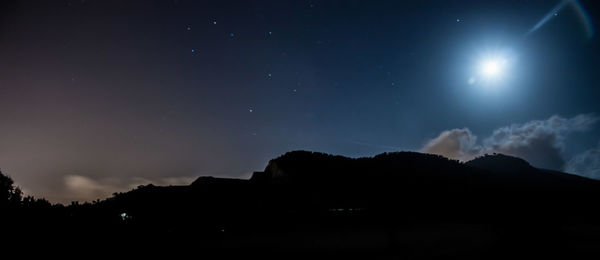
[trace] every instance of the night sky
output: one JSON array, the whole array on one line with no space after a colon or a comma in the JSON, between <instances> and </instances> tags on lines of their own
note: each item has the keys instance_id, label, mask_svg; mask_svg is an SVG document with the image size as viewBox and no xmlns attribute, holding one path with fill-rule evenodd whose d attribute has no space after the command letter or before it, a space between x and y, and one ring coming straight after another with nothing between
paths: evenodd
<instances>
[{"instance_id":1,"label":"night sky","mask_svg":"<svg viewBox=\"0 0 600 260\"><path fill-rule=\"evenodd\" d=\"M439 154L465 161L486 153L499 152L519 156L537 166L600 179L600 45L595 30L600 14L596 1L312 1L1 1L0 6L0 170L11 177L29 194L64 203L101 198L151 182L158 185L187 184L200 175L248 178L253 171L261 171L271 159L291 150L302 149L356 157L394 151L418 151Z\"/></svg>"}]
</instances>

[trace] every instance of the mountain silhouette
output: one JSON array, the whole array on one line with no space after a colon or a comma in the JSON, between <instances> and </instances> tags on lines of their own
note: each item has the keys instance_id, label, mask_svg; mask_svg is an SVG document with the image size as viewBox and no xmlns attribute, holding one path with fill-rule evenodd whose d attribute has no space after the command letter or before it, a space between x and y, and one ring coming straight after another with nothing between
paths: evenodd
<instances>
[{"instance_id":1,"label":"mountain silhouette","mask_svg":"<svg viewBox=\"0 0 600 260\"><path fill-rule=\"evenodd\" d=\"M22 224L19 231L31 235L68 234L69 242L79 244L83 241L111 241L111 246L121 249L133 242L168 249L188 246L205 250L228 249L287 252L302 250L317 252L371 252L414 258L439 256L506 257L518 251L534 256L567 254L574 252L594 252L598 241L589 230L600 230L597 222L600 212L595 205L600 193L600 182L566 173L535 168L522 159L500 154L486 155L464 163L437 155L408 152L384 153L373 157L353 158L306 151L293 151L271 160L263 171L253 173L250 179L232 179L201 176L189 185L162 187L149 184L95 203L74 204L66 207L20 208L10 221Z\"/></svg>"}]
</instances>

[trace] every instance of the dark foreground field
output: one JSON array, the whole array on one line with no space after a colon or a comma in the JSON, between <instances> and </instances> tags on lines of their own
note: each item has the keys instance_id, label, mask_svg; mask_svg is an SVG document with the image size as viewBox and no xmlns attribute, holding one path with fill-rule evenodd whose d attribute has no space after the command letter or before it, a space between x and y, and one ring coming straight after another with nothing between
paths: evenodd
<instances>
[{"instance_id":1,"label":"dark foreground field","mask_svg":"<svg viewBox=\"0 0 600 260\"><path fill-rule=\"evenodd\" d=\"M42 248L50 253L89 252L110 255L125 253L135 255L159 254L226 257L234 254L280 258L364 258L411 259L441 257L483 258L534 257L566 257L600 256L600 210L597 206L600 190L598 181L558 172L534 168L521 159L502 155L490 155L465 163L450 160L439 156L415 153L393 153L357 159L300 151L288 153L271 161L263 172L256 172L250 180L201 177L188 186L161 187L149 185L93 203L75 204L67 207L31 204L7 208L3 216L5 225L3 234L11 234L7 247Z\"/></svg>"}]
</instances>

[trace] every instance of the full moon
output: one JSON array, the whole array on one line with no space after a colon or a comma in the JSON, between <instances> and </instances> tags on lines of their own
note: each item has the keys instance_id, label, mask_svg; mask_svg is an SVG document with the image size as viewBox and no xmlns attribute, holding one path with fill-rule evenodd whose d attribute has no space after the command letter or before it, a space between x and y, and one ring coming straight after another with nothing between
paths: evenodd
<instances>
[{"instance_id":1,"label":"full moon","mask_svg":"<svg viewBox=\"0 0 600 260\"><path fill-rule=\"evenodd\" d=\"M492 59L488 59L484 60L481 64L480 72L483 77L488 79L497 78L501 76L503 72L504 68L506 64L506 60L505 60L501 58L494 58Z\"/></svg>"},{"instance_id":2,"label":"full moon","mask_svg":"<svg viewBox=\"0 0 600 260\"><path fill-rule=\"evenodd\" d=\"M497 88L509 85L509 82L514 79L513 68L516 64L518 60L518 55L510 47L503 47L491 48L491 47L480 50L472 57L471 64L469 67L470 76L467 82L470 85L481 86L486 89Z\"/></svg>"}]
</instances>

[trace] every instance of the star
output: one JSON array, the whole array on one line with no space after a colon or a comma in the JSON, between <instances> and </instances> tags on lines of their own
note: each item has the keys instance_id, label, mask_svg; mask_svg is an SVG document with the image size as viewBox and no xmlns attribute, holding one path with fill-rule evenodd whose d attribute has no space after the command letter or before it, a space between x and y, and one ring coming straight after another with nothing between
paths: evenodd
<instances>
[{"instance_id":1,"label":"star","mask_svg":"<svg viewBox=\"0 0 600 260\"><path fill-rule=\"evenodd\" d=\"M248 110L251 114L254 110L253 108L249 108Z\"/></svg>"},{"instance_id":2,"label":"star","mask_svg":"<svg viewBox=\"0 0 600 260\"><path fill-rule=\"evenodd\" d=\"M230 33L230 37L233 38L235 36L234 33Z\"/></svg>"}]
</instances>

